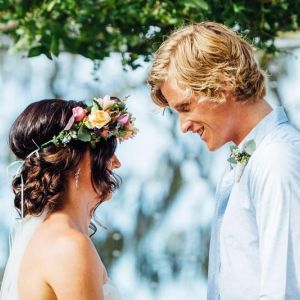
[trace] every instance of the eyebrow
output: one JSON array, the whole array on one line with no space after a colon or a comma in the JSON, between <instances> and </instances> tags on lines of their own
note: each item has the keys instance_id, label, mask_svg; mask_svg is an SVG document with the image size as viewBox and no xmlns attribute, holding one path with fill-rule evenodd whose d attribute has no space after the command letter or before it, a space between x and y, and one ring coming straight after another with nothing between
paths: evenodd
<instances>
[{"instance_id":1,"label":"eyebrow","mask_svg":"<svg viewBox=\"0 0 300 300\"><path fill-rule=\"evenodd\" d=\"M185 110L188 108L189 108L190 104L190 101L185 101L187 102L184 102L174 105L174 109L180 112L180 111Z\"/></svg>"}]
</instances>

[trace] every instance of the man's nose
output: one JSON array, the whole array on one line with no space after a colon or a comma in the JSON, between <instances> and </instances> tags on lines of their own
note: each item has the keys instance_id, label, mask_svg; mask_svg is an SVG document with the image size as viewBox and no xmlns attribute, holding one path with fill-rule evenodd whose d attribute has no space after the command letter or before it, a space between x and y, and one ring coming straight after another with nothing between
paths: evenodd
<instances>
[{"instance_id":1,"label":"man's nose","mask_svg":"<svg viewBox=\"0 0 300 300\"><path fill-rule=\"evenodd\" d=\"M181 125L181 129L183 133L186 133L191 130L192 126L192 122L187 120L183 120L181 119L180 121Z\"/></svg>"}]
</instances>

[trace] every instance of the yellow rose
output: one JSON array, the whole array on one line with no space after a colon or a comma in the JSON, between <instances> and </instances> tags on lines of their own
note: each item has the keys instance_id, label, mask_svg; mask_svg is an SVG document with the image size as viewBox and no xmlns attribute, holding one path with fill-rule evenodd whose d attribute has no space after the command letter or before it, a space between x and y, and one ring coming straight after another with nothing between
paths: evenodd
<instances>
[{"instance_id":1,"label":"yellow rose","mask_svg":"<svg viewBox=\"0 0 300 300\"><path fill-rule=\"evenodd\" d=\"M95 109L88 115L87 122L88 120L88 124L87 124L89 128L95 128L95 127L99 129L106 125L107 123L111 121L110 114L102 110L95 110Z\"/></svg>"}]
</instances>

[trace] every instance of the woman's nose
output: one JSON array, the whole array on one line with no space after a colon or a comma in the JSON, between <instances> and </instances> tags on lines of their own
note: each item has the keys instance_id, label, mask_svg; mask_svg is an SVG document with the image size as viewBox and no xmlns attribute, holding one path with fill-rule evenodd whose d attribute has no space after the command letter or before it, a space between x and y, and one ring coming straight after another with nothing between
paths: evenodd
<instances>
[{"instance_id":1,"label":"woman's nose","mask_svg":"<svg viewBox=\"0 0 300 300\"><path fill-rule=\"evenodd\" d=\"M112 168L114 169L122 167L121 166L121 164L119 160L115 154L112 159Z\"/></svg>"}]
</instances>

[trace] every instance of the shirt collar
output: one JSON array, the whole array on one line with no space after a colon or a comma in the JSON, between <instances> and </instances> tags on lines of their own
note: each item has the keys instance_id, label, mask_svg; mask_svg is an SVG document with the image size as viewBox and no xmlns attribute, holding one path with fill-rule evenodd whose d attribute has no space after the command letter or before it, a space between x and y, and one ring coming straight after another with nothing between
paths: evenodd
<instances>
[{"instance_id":1,"label":"shirt collar","mask_svg":"<svg viewBox=\"0 0 300 300\"><path fill-rule=\"evenodd\" d=\"M288 118L282 106L275 108L260 121L248 134L238 146L241 150L243 148L244 144L248 141L253 139L255 142L257 147L259 145L267 134L280 124L288 122Z\"/></svg>"}]
</instances>

